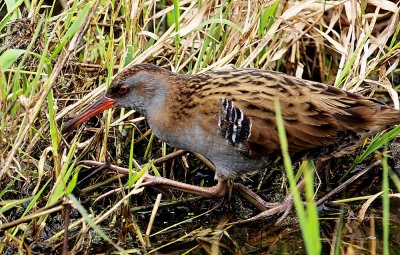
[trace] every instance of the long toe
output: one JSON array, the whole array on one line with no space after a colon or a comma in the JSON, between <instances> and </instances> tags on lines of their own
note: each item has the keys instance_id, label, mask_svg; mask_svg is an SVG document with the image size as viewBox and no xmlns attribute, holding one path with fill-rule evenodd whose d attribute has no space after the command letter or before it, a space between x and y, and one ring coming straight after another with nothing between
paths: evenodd
<instances>
[{"instance_id":1,"label":"long toe","mask_svg":"<svg viewBox=\"0 0 400 255\"><path fill-rule=\"evenodd\" d=\"M261 211L267 211L267 210L275 207L280 205L280 203L275 203L267 202L262 198L254 192L244 185L240 183L234 183L234 188L239 191L242 196L249 202L255 206L255 207Z\"/></svg>"},{"instance_id":2,"label":"long toe","mask_svg":"<svg viewBox=\"0 0 400 255\"><path fill-rule=\"evenodd\" d=\"M279 225L287 216L290 213L292 206L284 202L272 208L262 212L250 218L244 220L240 220L232 223L233 224L240 224L249 223L253 222L260 221L268 217L273 216L277 214L283 213L283 214L278 220L275 224L275 225Z\"/></svg>"}]
</instances>

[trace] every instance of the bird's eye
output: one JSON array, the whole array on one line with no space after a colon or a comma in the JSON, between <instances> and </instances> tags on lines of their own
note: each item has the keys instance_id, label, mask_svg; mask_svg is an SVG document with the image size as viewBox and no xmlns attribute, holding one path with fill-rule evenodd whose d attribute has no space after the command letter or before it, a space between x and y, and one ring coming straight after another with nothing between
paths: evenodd
<instances>
[{"instance_id":1,"label":"bird's eye","mask_svg":"<svg viewBox=\"0 0 400 255\"><path fill-rule=\"evenodd\" d=\"M124 85L122 86L118 89L118 93L122 95L126 94L130 91L129 90L128 86Z\"/></svg>"}]
</instances>

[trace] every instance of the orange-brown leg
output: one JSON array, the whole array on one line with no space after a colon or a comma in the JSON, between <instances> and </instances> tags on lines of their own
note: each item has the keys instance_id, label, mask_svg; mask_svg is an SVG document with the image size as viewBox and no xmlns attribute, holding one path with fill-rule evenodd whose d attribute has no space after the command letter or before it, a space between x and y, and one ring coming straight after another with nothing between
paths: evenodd
<instances>
[{"instance_id":1,"label":"orange-brown leg","mask_svg":"<svg viewBox=\"0 0 400 255\"><path fill-rule=\"evenodd\" d=\"M215 186L209 187L202 187L188 184L181 182L176 181L161 177L157 177L148 175L144 180L144 181L140 186L144 187L148 187L155 186L162 188L177 190L184 192L209 198L217 199L218 198L222 198L226 196L228 192L228 188L227 179L223 178L218 178L218 182Z\"/></svg>"},{"instance_id":2,"label":"orange-brown leg","mask_svg":"<svg viewBox=\"0 0 400 255\"><path fill-rule=\"evenodd\" d=\"M143 181L140 185L140 187L155 187L165 189L170 189L177 190L188 193L214 199L223 198L229 194L229 190L228 179L223 177L218 177L218 183L212 187L202 187L188 184L176 181L161 177L157 177L149 175L146 175ZM234 188L240 191L240 192L247 200L258 208L262 212L254 217L244 220L235 223L246 223L261 220L265 218L280 213L284 213L279 219L276 224L279 224L290 212L293 205L293 198L291 194L287 196L282 203L271 203L265 202L262 198L242 184L235 183ZM79 163L90 166L100 166L104 164L99 162L88 160L86 160ZM108 167L121 173L127 174L129 173L128 169L112 165ZM303 180L298 185L299 190L303 188Z\"/></svg>"},{"instance_id":3,"label":"orange-brown leg","mask_svg":"<svg viewBox=\"0 0 400 255\"><path fill-rule=\"evenodd\" d=\"M177 190L188 193L216 199L225 197L228 193L228 179L222 177L218 177L218 182L215 186L211 187L202 187L188 184L168 179L163 177L159 177L153 176L147 174L144 179L140 186L141 187L147 187L156 186L160 188ZM105 163L89 160L83 160L78 163L87 166L102 167ZM108 168L124 174L129 174L129 170L125 168L113 165L108 165Z\"/></svg>"}]
</instances>

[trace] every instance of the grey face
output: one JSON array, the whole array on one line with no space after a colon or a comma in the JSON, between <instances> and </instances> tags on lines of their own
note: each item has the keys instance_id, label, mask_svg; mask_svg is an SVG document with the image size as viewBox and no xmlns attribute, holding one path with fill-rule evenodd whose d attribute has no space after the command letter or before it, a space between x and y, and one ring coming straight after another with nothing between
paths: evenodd
<instances>
[{"instance_id":1,"label":"grey face","mask_svg":"<svg viewBox=\"0 0 400 255\"><path fill-rule=\"evenodd\" d=\"M127 69L118 75L113 81L108 91L91 105L66 123L63 129L63 133L68 133L82 123L88 120L93 116L106 110L116 107L121 107L129 109L135 109L143 115L147 117L157 116L155 114L162 113L165 109L166 95L167 91L165 81L172 73L162 68L148 64L140 64Z\"/></svg>"},{"instance_id":2,"label":"grey face","mask_svg":"<svg viewBox=\"0 0 400 255\"><path fill-rule=\"evenodd\" d=\"M164 101L165 95L165 87L162 80L155 76L150 73L144 72L139 72L122 80L116 81L116 83L111 85L110 89L107 91L106 96L115 100L115 106L124 108L137 110L139 112L144 115L147 115L149 111L160 106L160 103Z\"/></svg>"}]
</instances>

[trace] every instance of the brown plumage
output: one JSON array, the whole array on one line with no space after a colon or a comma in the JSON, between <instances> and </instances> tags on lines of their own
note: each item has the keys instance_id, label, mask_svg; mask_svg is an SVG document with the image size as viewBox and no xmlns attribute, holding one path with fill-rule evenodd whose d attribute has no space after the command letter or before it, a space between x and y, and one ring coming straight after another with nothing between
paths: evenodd
<instances>
[{"instance_id":1,"label":"brown plumage","mask_svg":"<svg viewBox=\"0 0 400 255\"><path fill-rule=\"evenodd\" d=\"M221 98L232 101L235 107L243 111L244 115L251 120L251 132L244 146L249 150L248 154L262 157L269 154L280 154L280 146L275 123L274 100L279 99L289 143L289 149L291 153L303 153L310 150L330 145L340 145L345 133L352 134L358 134L382 129L400 122L400 112L377 101L368 98L319 83L299 79L280 73L271 71L250 69L242 69L240 70L218 71L188 77L181 90L178 86L177 91L183 91L183 97L180 92L176 93L177 97L171 97L172 101L177 103L174 109L186 113L186 118L190 118L198 114L202 114L204 128L208 129L216 125L216 115L218 115L218 105ZM176 116L183 115L172 113Z\"/></svg>"},{"instance_id":2,"label":"brown plumage","mask_svg":"<svg viewBox=\"0 0 400 255\"><path fill-rule=\"evenodd\" d=\"M291 154L296 158L307 156L312 157L332 153L366 134L387 128L400 122L400 112L375 100L351 93L320 83L300 79L278 72L254 69L238 69L208 72L195 75L180 75L150 64L140 64L125 70L116 77L103 98L93 106L66 124L64 131L69 131L98 112L115 106L135 109L144 115L156 136L175 147L199 153L207 157L216 165L217 173L220 180L264 169L269 159L278 157L281 152L275 121L274 101L278 99L280 103Z\"/></svg>"}]
</instances>

